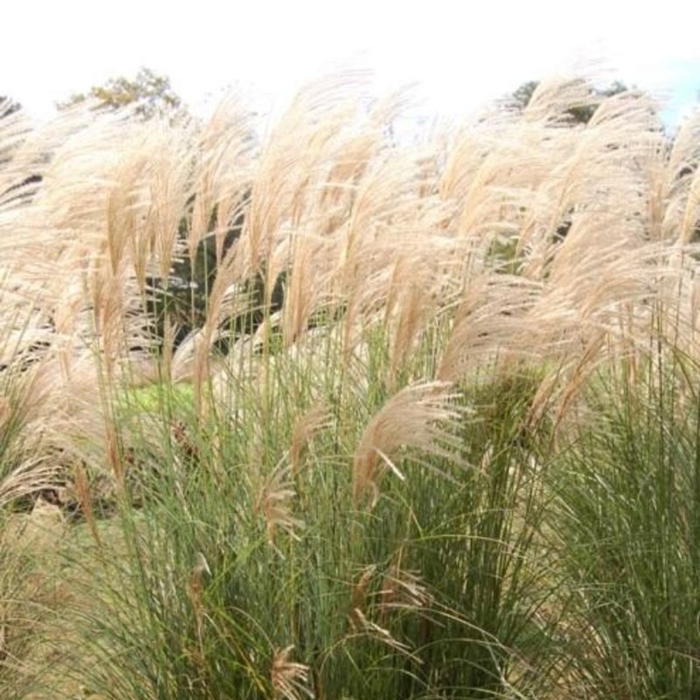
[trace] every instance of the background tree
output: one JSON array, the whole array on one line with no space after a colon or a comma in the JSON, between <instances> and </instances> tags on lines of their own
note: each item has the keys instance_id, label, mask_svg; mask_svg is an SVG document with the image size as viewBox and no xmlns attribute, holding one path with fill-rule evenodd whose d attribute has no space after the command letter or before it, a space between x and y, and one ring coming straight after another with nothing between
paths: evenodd
<instances>
[{"instance_id":1,"label":"background tree","mask_svg":"<svg viewBox=\"0 0 700 700\"><path fill-rule=\"evenodd\" d=\"M148 68L141 68L134 78L120 77L109 79L104 85L92 87L87 93L76 93L67 100L57 104L59 111L90 100L95 103L97 109L116 110L128 107L144 120L159 116L175 116L183 111L182 100L173 89L168 77L157 74Z\"/></svg>"},{"instance_id":2,"label":"background tree","mask_svg":"<svg viewBox=\"0 0 700 700\"><path fill-rule=\"evenodd\" d=\"M0 96L0 120L5 118L17 112L21 109L21 105L10 98L6 96ZM0 143L0 166L1 166L9 162L11 156L10 155L14 149L14 144L13 140L9 140L5 143Z\"/></svg>"},{"instance_id":3,"label":"background tree","mask_svg":"<svg viewBox=\"0 0 700 700\"><path fill-rule=\"evenodd\" d=\"M9 97L5 96L0 96L0 120L18 111L22 108L21 104L13 100Z\"/></svg>"},{"instance_id":4,"label":"background tree","mask_svg":"<svg viewBox=\"0 0 700 700\"><path fill-rule=\"evenodd\" d=\"M0 140L0 207L13 203L30 201L36 192L39 184L42 180L42 176L37 173L23 172L11 166L14 157L30 130L29 122L23 118L25 114L22 110L22 105L11 98L6 96L0 96L0 120L3 128ZM8 118L14 115L13 119Z\"/></svg>"},{"instance_id":5,"label":"background tree","mask_svg":"<svg viewBox=\"0 0 700 700\"><path fill-rule=\"evenodd\" d=\"M522 84L508 97L506 99L507 104L512 107L521 111L525 109L529 103L540 81L528 81Z\"/></svg>"},{"instance_id":6,"label":"background tree","mask_svg":"<svg viewBox=\"0 0 700 700\"><path fill-rule=\"evenodd\" d=\"M600 88L590 85L590 101L586 104L570 106L565 112L573 124L587 124L595 112L599 103L605 99L621 93L627 92L630 88L620 81L615 81L605 88ZM508 106L520 111L524 110L530 102L535 91L539 85L541 81L527 81L519 86L505 101Z\"/></svg>"}]
</instances>

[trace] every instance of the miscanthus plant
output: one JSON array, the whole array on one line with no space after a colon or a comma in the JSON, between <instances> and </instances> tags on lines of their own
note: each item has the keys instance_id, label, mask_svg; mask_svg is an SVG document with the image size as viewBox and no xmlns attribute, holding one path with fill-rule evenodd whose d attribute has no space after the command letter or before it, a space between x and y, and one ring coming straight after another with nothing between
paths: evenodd
<instances>
[{"instance_id":1,"label":"miscanthus plant","mask_svg":"<svg viewBox=\"0 0 700 700\"><path fill-rule=\"evenodd\" d=\"M108 697L140 698L215 697L494 697L544 688L553 662L541 587L545 557L536 558L533 541L543 513L537 449L547 430L527 422L535 385L531 377L514 378L469 396L447 382L418 380L389 390L377 380L386 373L385 343L373 337L362 356L346 367L275 356L259 369L269 374L236 384L236 397L224 412L198 418L189 403L167 395L151 416L132 414L143 430L130 457L149 469L136 488L144 507L121 512L126 556L115 558L111 549L98 556L100 584L85 607L83 622L99 661L77 672ZM318 353L333 356L332 338L322 339Z\"/></svg>"},{"instance_id":2,"label":"miscanthus plant","mask_svg":"<svg viewBox=\"0 0 700 700\"><path fill-rule=\"evenodd\" d=\"M76 522L58 548L65 564L57 574L71 595L45 641L59 660L40 679L59 676L109 698L388 698L560 697L562 692L643 697L671 691L667 685L623 685L620 672L644 679L635 650L648 654L647 677L689 679L695 652L632 621L649 645L618 645L619 625L599 611L620 607L624 592L586 607L599 571L592 516L608 503L624 524L625 482L587 488L583 466L611 469L616 448L643 449L644 467L675 453L647 417L648 443L630 438L650 404L675 427L676 407L693 405L692 381L677 389L678 371L653 372L654 401L638 402L645 369L671 348L697 363L696 254L698 122L689 121L673 142L664 134L648 97L627 93L604 100L586 125L571 126L567 110L592 98L583 81L543 82L523 112L497 111L407 145L387 138L402 101L369 101L356 75L308 87L262 139L239 103L226 104L206 123L161 124L72 113L34 132L0 124L8 150L0 175L8 185L38 172L42 185L27 198L0 200L3 387L12 429L3 432L0 495L4 514L23 500L41 502L46 487ZM652 517L680 563L684 558L658 502L676 469L639 481ZM611 403L592 399L604 378L618 378L625 369L631 381L613 383ZM651 621L658 582L639 569ZM679 529L691 519L669 501ZM650 645L682 651L651 658Z\"/></svg>"}]
</instances>

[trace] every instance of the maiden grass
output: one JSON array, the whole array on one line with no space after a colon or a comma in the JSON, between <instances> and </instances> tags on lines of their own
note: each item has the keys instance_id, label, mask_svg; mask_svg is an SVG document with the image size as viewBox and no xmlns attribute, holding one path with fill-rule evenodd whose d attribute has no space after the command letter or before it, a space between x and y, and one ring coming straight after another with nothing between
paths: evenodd
<instances>
[{"instance_id":1,"label":"maiden grass","mask_svg":"<svg viewBox=\"0 0 700 700\"><path fill-rule=\"evenodd\" d=\"M567 124L567 108L585 98L584 81L544 84L524 114L500 113L428 139L415 151L386 141L394 110L360 100L355 77L305 90L259 148L246 115L223 108L209 124L146 124L68 114L58 130L13 143L11 160L0 164L0 192L27 164L42 162L47 175L33 200L0 208L0 349L13 348L0 387L0 697L101 697L116 700L260 698L279 700L503 698L688 698L697 692L697 588L700 475L695 218L697 128L690 121L671 144L655 122L648 99L634 93L606 99L586 127ZM180 310L163 303L162 318L148 319L147 278L168 288L168 272L207 237L218 262L216 277L192 320L202 326L174 348ZM9 544L21 508L48 508L59 518L44 529L53 539L30 561ZM234 210L239 232L229 249L222 245ZM76 525L66 523L66 503L75 510ZM44 584L63 594L44 598Z\"/></svg>"}]
</instances>

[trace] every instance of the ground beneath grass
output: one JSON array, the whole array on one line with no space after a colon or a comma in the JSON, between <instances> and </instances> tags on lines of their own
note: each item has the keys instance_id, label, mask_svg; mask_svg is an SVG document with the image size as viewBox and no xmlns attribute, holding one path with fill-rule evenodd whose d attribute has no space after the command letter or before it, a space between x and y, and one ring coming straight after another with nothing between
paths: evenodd
<instances>
[{"instance_id":1,"label":"ground beneath grass","mask_svg":"<svg viewBox=\"0 0 700 700\"><path fill-rule=\"evenodd\" d=\"M83 655L77 664L76 653L84 654L80 616L90 609L90 588L99 585L100 571L99 562L108 547L113 556L119 556L121 534L118 519L107 519L96 522L101 544L97 544L89 527L85 522L71 523L59 507L39 499L31 512L12 514L6 521L0 544L6 556L17 564L16 570L5 573L4 586L12 585L14 594L0 610L6 659L14 661L18 669L5 679L0 664L0 696L40 700L91 698L98 700L105 697L91 690L80 677L78 666L84 667L86 660Z\"/></svg>"}]
</instances>

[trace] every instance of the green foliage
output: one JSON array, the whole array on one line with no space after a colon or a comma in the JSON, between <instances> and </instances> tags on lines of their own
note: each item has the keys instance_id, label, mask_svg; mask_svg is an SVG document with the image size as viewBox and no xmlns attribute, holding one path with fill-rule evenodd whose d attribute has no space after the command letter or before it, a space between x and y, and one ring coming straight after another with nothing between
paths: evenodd
<instances>
[{"instance_id":1,"label":"green foliage","mask_svg":"<svg viewBox=\"0 0 700 700\"><path fill-rule=\"evenodd\" d=\"M528 81L519 86L512 94L510 97L511 104L516 108L521 110L526 108L539 84L539 81Z\"/></svg>"},{"instance_id":2,"label":"green foliage","mask_svg":"<svg viewBox=\"0 0 700 700\"><path fill-rule=\"evenodd\" d=\"M129 107L142 119L150 119L156 116L172 116L178 113L182 106L181 98L174 92L168 77L155 73L148 68L141 68L134 78L120 77L109 79L103 86L94 86L86 93L76 93L67 100L57 105L59 109L66 109L89 100L95 101L97 109L116 110Z\"/></svg>"},{"instance_id":3,"label":"green foliage","mask_svg":"<svg viewBox=\"0 0 700 700\"><path fill-rule=\"evenodd\" d=\"M597 689L598 697L686 699L700 694L700 678L697 673L700 632L697 624L700 608L697 586L700 567L700 396L697 391L700 369L681 358L671 357L647 365L638 381L625 376L604 378L589 399L594 410L591 424L583 429L556 469L556 498L551 513L551 527L559 539L565 580L573 592L570 611L570 655L583 684Z\"/></svg>"},{"instance_id":4,"label":"green foliage","mask_svg":"<svg viewBox=\"0 0 700 700\"><path fill-rule=\"evenodd\" d=\"M146 309L153 322L153 330L157 345L161 345L165 338L167 326L176 328L175 342L176 346L191 332L203 326L209 311L209 297L216 280L219 265L241 236L251 195L246 192L222 240L221 259L217 256L216 237L213 232L205 236L198 244L193 255L189 254L186 243L190 233L192 209L195 197L190 199L188 213L180 222L178 234L178 244L182 253L174 262L168 279L150 278ZM223 336L216 346L219 350L226 350L232 340L255 331L266 317L282 308L286 277L284 273L271 283L264 268L250 278L242 281L236 292L239 299L243 302L244 310L232 317L224 320L221 325ZM210 229L214 228L217 217L216 206L210 216ZM273 286L269 294L267 288L269 283Z\"/></svg>"},{"instance_id":5,"label":"green foliage","mask_svg":"<svg viewBox=\"0 0 700 700\"><path fill-rule=\"evenodd\" d=\"M31 646L36 640L40 619L47 616L48 610L42 603L43 595L36 586L32 587L28 582L39 577L36 564L27 551L16 545L16 540L12 543L12 528L17 529L17 525L11 525L0 508L0 696L9 700L18 700L25 697L31 688L32 683L22 669L22 662Z\"/></svg>"},{"instance_id":6,"label":"green foliage","mask_svg":"<svg viewBox=\"0 0 700 700\"><path fill-rule=\"evenodd\" d=\"M109 698L301 698L312 692L316 698L509 698L512 687L533 698L546 685L553 648L537 612L542 604L541 577L534 540L545 506L531 465L541 436L537 427L529 424L530 443L522 439L536 383L525 377L468 391L461 403L466 415L457 435L464 447L455 458L429 458L407 451L397 465L406 481L386 475L376 507L359 506L353 501L351 463L361 430L391 395L379 381L368 395L364 388L365 377L387 373L383 342L369 342L369 356L345 371L330 335L327 348L320 347L318 357L269 356L264 362L270 381L263 390L256 377L239 377L225 414L199 418L184 394L163 389L157 410L151 403L148 417L137 408L128 432L136 435L136 462L142 464L143 510L125 507L120 515L127 557L115 558L107 549L89 569L99 572L100 586L88 581L92 604L85 614L85 638L81 645L97 663L76 663L75 673ZM327 418L295 459L289 454L299 420L317 402L327 407ZM287 693L282 684L284 673L291 674ZM528 669L537 660L537 675Z\"/></svg>"},{"instance_id":7,"label":"green foliage","mask_svg":"<svg viewBox=\"0 0 700 700\"><path fill-rule=\"evenodd\" d=\"M495 270L500 273L518 275L522 265L522 261L519 256L518 251L518 241L517 237L503 234L502 235L493 237L487 254L488 260L492 263Z\"/></svg>"}]
</instances>

